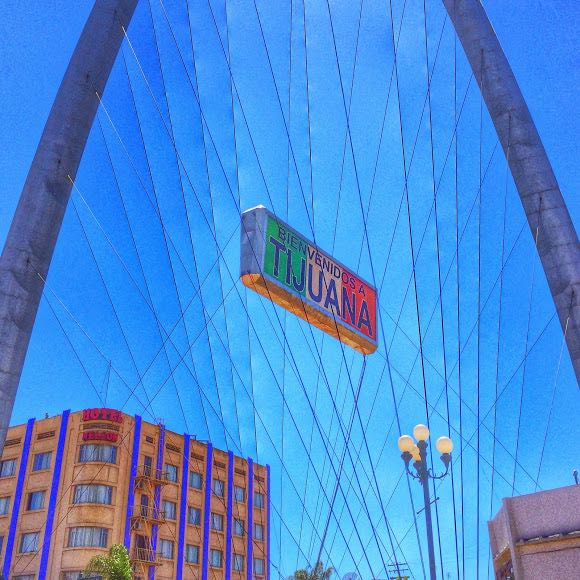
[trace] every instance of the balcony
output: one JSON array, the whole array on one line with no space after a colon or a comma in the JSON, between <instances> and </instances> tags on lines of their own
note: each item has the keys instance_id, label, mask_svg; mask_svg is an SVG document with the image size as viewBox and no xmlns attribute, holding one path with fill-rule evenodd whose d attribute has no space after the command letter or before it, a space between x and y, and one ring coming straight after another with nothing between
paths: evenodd
<instances>
[{"instance_id":1,"label":"balcony","mask_svg":"<svg viewBox=\"0 0 580 580\"><path fill-rule=\"evenodd\" d=\"M167 484L170 480L167 472L159 469L155 469L150 466L143 465L137 467L135 478L135 486L139 488L139 484L145 481L153 485L158 486Z\"/></svg>"},{"instance_id":2,"label":"balcony","mask_svg":"<svg viewBox=\"0 0 580 580\"><path fill-rule=\"evenodd\" d=\"M138 565L145 566L155 566L160 564L154 551L150 548L139 548L137 547L133 549L131 559L133 563Z\"/></svg>"},{"instance_id":3,"label":"balcony","mask_svg":"<svg viewBox=\"0 0 580 580\"><path fill-rule=\"evenodd\" d=\"M146 521L152 523L160 524L165 522L165 513L161 509L144 505L134 505L131 510L131 521Z\"/></svg>"}]
</instances>

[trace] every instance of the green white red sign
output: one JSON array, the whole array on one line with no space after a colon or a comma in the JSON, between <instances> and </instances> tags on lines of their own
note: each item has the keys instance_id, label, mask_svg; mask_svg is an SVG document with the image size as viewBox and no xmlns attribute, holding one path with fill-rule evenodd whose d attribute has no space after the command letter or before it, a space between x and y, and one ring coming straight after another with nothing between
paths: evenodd
<instances>
[{"instance_id":1,"label":"green white red sign","mask_svg":"<svg viewBox=\"0 0 580 580\"><path fill-rule=\"evenodd\" d=\"M338 339L365 354L373 353L377 349L376 304L376 292L375 288L271 213L265 208L260 206L242 213L241 278L245 285L270 299Z\"/></svg>"}]
</instances>

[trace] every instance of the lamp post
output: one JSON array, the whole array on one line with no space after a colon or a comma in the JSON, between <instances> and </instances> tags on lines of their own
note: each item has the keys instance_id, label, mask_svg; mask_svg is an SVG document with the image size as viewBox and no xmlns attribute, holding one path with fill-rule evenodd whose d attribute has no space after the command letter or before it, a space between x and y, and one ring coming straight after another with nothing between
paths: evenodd
<instances>
[{"instance_id":1,"label":"lamp post","mask_svg":"<svg viewBox=\"0 0 580 580\"><path fill-rule=\"evenodd\" d=\"M428 545L430 576L431 580L436 580L436 569L431 512L431 505L429 493L429 479L442 479L447 475L451 458L451 453L453 449L453 443L449 437L444 436L437 438L436 447L441 454L441 459L446 469L441 475L436 475L432 469L427 466L427 441L429 437L429 428L422 424L418 424L413 431L414 438L408 435L402 435L398 441L398 446L401 452L407 473L413 478L419 480L422 486L424 499ZM408 468L412 459L416 474Z\"/></svg>"}]
</instances>

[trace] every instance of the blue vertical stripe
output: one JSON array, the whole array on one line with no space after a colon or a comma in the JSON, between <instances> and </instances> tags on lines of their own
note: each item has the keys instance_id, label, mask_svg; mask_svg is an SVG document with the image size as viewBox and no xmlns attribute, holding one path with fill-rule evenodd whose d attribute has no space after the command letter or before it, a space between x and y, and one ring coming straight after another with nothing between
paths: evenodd
<instances>
[{"instance_id":1,"label":"blue vertical stripe","mask_svg":"<svg viewBox=\"0 0 580 580\"><path fill-rule=\"evenodd\" d=\"M156 469L156 477L163 477L163 461L165 441L165 427L162 423L160 426ZM151 541L152 557L154 560L156 553L157 542L158 536L158 524L154 524L152 527ZM155 486L154 499L154 514L159 514L161 489L159 485ZM148 580L154 580L155 576L155 566L150 566L148 572Z\"/></svg>"},{"instance_id":2,"label":"blue vertical stripe","mask_svg":"<svg viewBox=\"0 0 580 580\"><path fill-rule=\"evenodd\" d=\"M271 498L271 489L270 466L266 464L267 478L267 484L266 491L267 495L266 500L266 506L267 512L266 516L267 528L267 536L266 559L266 580L270 580L270 559L271 537Z\"/></svg>"},{"instance_id":3,"label":"blue vertical stripe","mask_svg":"<svg viewBox=\"0 0 580 580\"><path fill-rule=\"evenodd\" d=\"M65 410L62 415L53 474L44 535L38 580L45 580L47 570L55 512L60 481L61 470L69 418L70 410Z\"/></svg>"},{"instance_id":4,"label":"blue vertical stripe","mask_svg":"<svg viewBox=\"0 0 580 580\"><path fill-rule=\"evenodd\" d=\"M204 516L203 543L202 566L202 580L208 580L209 549L210 539L210 529L211 493L212 469L212 444L208 442L207 449L206 474L205 489Z\"/></svg>"},{"instance_id":5,"label":"blue vertical stripe","mask_svg":"<svg viewBox=\"0 0 580 580\"><path fill-rule=\"evenodd\" d=\"M251 458L248 458L248 492L247 507L248 511L247 520L247 580L252 580L253 572L253 482L254 478L253 473L253 462Z\"/></svg>"},{"instance_id":6,"label":"blue vertical stripe","mask_svg":"<svg viewBox=\"0 0 580 580\"><path fill-rule=\"evenodd\" d=\"M129 552L130 548L131 534L131 516L133 512L133 508L135 499L134 487L134 483L137 470L140 444L141 428L142 419L139 415L135 415L134 434L131 461L128 495L126 514L126 519L124 541L125 546Z\"/></svg>"},{"instance_id":7,"label":"blue vertical stripe","mask_svg":"<svg viewBox=\"0 0 580 580\"><path fill-rule=\"evenodd\" d=\"M17 525L20 506L25 479L28 459L29 455L31 438L35 420L33 418L28 420L25 434L25 438L21 456L16 488L7 541L2 574L5 578L9 578L11 564Z\"/></svg>"},{"instance_id":8,"label":"blue vertical stripe","mask_svg":"<svg viewBox=\"0 0 580 580\"><path fill-rule=\"evenodd\" d=\"M176 575L176 580L182 580L184 556L185 529L187 501L189 468L190 436L184 433L183 467L182 472L180 508L178 538L177 560Z\"/></svg>"},{"instance_id":9,"label":"blue vertical stripe","mask_svg":"<svg viewBox=\"0 0 580 580\"><path fill-rule=\"evenodd\" d=\"M234 454L230 451L228 454L228 469L227 492L227 512L226 535L225 575L225 580L230 580L231 574L232 530L232 515L233 493Z\"/></svg>"}]
</instances>

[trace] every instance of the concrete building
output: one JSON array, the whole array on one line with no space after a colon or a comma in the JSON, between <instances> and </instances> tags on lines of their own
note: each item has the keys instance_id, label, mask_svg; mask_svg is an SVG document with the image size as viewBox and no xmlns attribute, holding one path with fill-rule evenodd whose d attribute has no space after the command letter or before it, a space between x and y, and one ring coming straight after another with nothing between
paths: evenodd
<instances>
[{"instance_id":1,"label":"concrete building","mask_svg":"<svg viewBox=\"0 0 580 580\"><path fill-rule=\"evenodd\" d=\"M558 580L580 578L580 486L576 485L537 493L504 499L502 507L488 525L496 580Z\"/></svg>"},{"instance_id":2,"label":"concrete building","mask_svg":"<svg viewBox=\"0 0 580 580\"><path fill-rule=\"evenodd\" d=\"M92 556L105 553L112 544L121 543L128 547L135 569L135 579L269 579L269 468L212 447L211 443L201 441L111 409L89 409L73 413L66 411L60 415L10 428L0 466L0 553L3 578L23 580L76 580Z\"/></svg>"}]
</instances>

